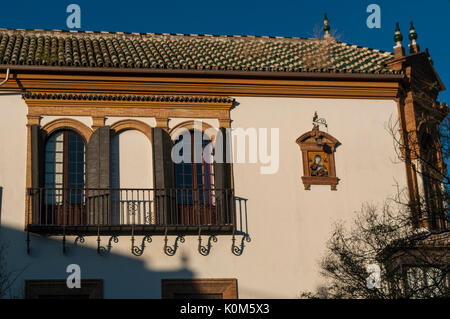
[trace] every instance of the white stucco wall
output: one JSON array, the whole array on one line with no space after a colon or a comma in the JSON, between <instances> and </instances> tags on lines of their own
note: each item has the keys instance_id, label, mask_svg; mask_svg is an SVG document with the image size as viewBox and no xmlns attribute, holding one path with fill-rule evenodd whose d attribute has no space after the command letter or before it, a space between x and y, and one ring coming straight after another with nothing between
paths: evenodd
<instances>
[{"instance_id":1,"label":"white stucco wall","mask_svg":"<svg viewBox=\"0 0 450 319\"><path fill-rule=\"evenodd\" d=\"M114 136L111 144L112 152L117 152L117 156L111 156L111 165L118 165L117 169L119 178L118 182L116 187L125 188L151 188L153 184L152 159L151 143L147 137L143 133L136 130L129 130L118 133L120 134Z\"/></svg>"},{"instance_id":2,"label":"white stucco wall","mask_svg":"<svg viewBox=\"0 0 450 319\"><path fill-rule=\"evenodd\" d=\"M209 256L203 257L197 252L198 236L187 236L185 244L180 244L177 254L171 258L163 253L163 237L154 236L152 244L148 244L142 257L134 257L130 251L130 237L120 237L108 257L97 255L96 237L87 237L85 244L73 246L74 237L68 238L68 252L63 256L60 239L32 235L30 256L26 254L24 226L26 143L26 105L19 95L0 95L0 184L3 188L0 240L7 245L9 269L16 270L26 267L13 290L20 294L24 279L66 279L65 267L73 262L81 266L83 278L104 279L104 298L160 298L160 279L173 278L238 278L239 298L297 298L300 292L317 288L321 282L318 272L318 261L324 250L333 222L340 219L350 219L363 202L381 203L395 192L395 181L405 185L404 164L392 164L395 154L391 137L385 128L390 116L397 116L395 101L366 100L275 98L235 97L238 104L231 114L233 128L279 128L280 145L279 168L275 174L261 175L260 170L261 164L234 164L235 195L247 199L248 231L252 241L247 243L241 257L231 254L231 236L218 236L218 242L214 243ZM301 150L294 140L311 129L314 110L328 121L330 133L342 143L336 151L336 171L340 181L336 191L331 191L329 186L311 186L311 191L306 191L301 181L302 171ZM122 142L133 149L139 148L142 132L126 131ZM134 170L128 167L130 177L138 171L143 159L138 159L139 163ZM142 158L151 158L151 148L149 147ZM142 173L143 180L152 175L151 170ZM169 125L174 126L182 121L174 118ZM102 237L102 245L106 246L108 238ZM145 119L145 123L154 124L153 119ZM168 244L173 244L174 236L170 236Z\"/></svg>"},{"instance_id":3,"label":"white stucco wall","mask_svg":"<svg viewBox=\"0 0 450 319\"><path fill-rule=\"evenodd\" d=\"M25 211L25 191L27 130L26 128L27 120L26 116L27 112L27 107L20 95L10 92L2 92L0 95L0 185L3 189L0 217L0 226L8 225L17 229L24 229L24 214L19 213Z\"/></svg>"}]
</instances>

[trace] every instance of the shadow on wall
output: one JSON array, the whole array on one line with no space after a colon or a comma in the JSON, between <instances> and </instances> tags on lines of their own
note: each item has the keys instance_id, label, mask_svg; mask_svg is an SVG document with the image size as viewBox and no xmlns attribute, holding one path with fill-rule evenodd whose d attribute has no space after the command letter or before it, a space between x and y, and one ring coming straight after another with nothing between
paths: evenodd
<instances>
[{"instance_id":1,"label":"shadow on wall","mask_svg":"<svg viewBox=\"0 0 450 319\"><path fill-rule=\"evenodd\" d=\"M245 236L249 236L248 227L247 206L248 199L246 198L235 196L234 199L235 204L236 220L236 234L244 235Z\"/></svg>"},{"instance_id":2,"label":"shadow on wall","mask_svg":"<svg viewBox=\"0 0 450 319\"><path fill-rule=\"evenodd\" d=\"M48 280L53 279L66 280L69 275L66 271L67 265L76 264L81 267L81 279L103 279L103 298L136 298L140 299L153 298L161 298L161 279L187 279L194 278L196 274L187 267L188 261L187 257L181 256L181 265L174 257L174 263L180 265L172 270L160 271L151 269L151 256L141 257L134 257L128 249L123 255L112 252L105 256L99 255L96 248L88 247L75 242L75 237L68 237L66 244L66 253L63 254L61 239L32 235L31 242L31 250L29 256L26 251L26 232L6 227L0 227L0 244L4 249L0 251L4 256L0 260L6 261L7 273L12 272L13 277L19 275L5 298L21 298L25 297L24 286L25 280ZM97 237L86 237L89 243L94 243ZM129 237L119 237L120 241L129 240ZM102 237L102 242L107 241L106 237Z\"/></svg>"}]
</instances>

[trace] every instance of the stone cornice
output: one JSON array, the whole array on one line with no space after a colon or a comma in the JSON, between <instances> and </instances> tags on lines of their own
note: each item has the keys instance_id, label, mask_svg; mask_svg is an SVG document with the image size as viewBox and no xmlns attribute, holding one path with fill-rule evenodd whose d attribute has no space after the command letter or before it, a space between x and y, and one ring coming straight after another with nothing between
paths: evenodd
<instances>
[{"instance_id":1,"label":"stone cornice","mask_svg":"<svg viewBox=\"0 0 450 319\"><path fill-rule=\"evenodd\" d=\"M230 109L235 100L229 97L205 96L189 96L167 95L143 95L121 94L89 94L67 93L28 92L21 95L29 106L73 106L112 107L133 107L156 108L172 108L183 107L199 109Z\"/></svg>"}]
</instances>

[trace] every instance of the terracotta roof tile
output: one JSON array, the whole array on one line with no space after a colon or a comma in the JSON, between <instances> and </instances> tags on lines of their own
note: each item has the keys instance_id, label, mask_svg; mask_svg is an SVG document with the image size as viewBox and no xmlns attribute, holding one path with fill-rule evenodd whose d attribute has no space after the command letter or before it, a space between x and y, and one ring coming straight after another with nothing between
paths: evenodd
<instances>
[{"instance_id":1,"label":"terracotta roof tile","mask_svg":"<svg viewBox=\"0 0 450 319\"><path fill-rule=\"evenodd\" d=\"M386 67L385 62L393 58L391 53L348 44L332 40L276 37L196 35L169 34L89 32L26 30L12 30L0 29L0 65L37 65L106 68L110 67L127 68L191 69L204 70L264 71L277 72L385 73L399 73Z\"/></svg>"}]
</instances>

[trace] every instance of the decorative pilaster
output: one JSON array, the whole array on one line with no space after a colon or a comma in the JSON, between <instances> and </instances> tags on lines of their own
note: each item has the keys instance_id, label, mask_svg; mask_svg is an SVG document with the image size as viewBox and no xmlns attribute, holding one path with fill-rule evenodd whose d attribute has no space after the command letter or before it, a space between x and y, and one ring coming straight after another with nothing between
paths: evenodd
<instances>
[{"instance_id":1,"label":"decorative pilaster","mask_svg":"<svg viewBox=\"0 0 450 319\"><path fill-rule=\"evenodd\" d=\"M219 127L227 128L231 128L231 121L228 117L227 119L218 119L219 123Z\"/></svg>"},{"instance_id":2,"label":"decorative pilaster","mask_svg":"<svg viewBox=\"0 0 450 319\"><path fill-rule=\"evenodd\" d=\"M27 189L32 187L32 177L31 148L31 125L40 125L41 116L37 115L27 115L27 125L26 123L27 131L27 143L26 166L26 185ZM31 221L31 210L27 209L27 208L31 207L31 200L29 196L25 197L26 216L26 220L27 226Z\"/></svg>"},{"instance_id":3,"label":"decorative pilaster","mask_svg":"<svg viewBox=\"0 0 450 319\"><path fill-rule=\"evenodd\" d=\"M93 124L92 125L92 130L94 131L100 127L104 126L105 124L105 117L92 117Z\"/></svg>"},{"instance_id":4,"label":"decorative pilaster","mask_svg":"<svg viewBox=\"0 0 450 319\"><path fill-rule=\"evenodd\" d=\"M167 117L163 117L161 118L157 117L155 118L156 122L156 127L158 127L162 128L167 131L169 131L169 124L168 126L169 119Z\"/></svg>"},{"instance_id":5,"label":"decorative pilaster","mask_svg":"<svg viewBox=\"0 0 450 319\"><path fill-rule=\"evenodd\" d=\"M40 125L41 116L37 115L27 115L27 126L36 125Z\"/></svg>"}]
</instances>

